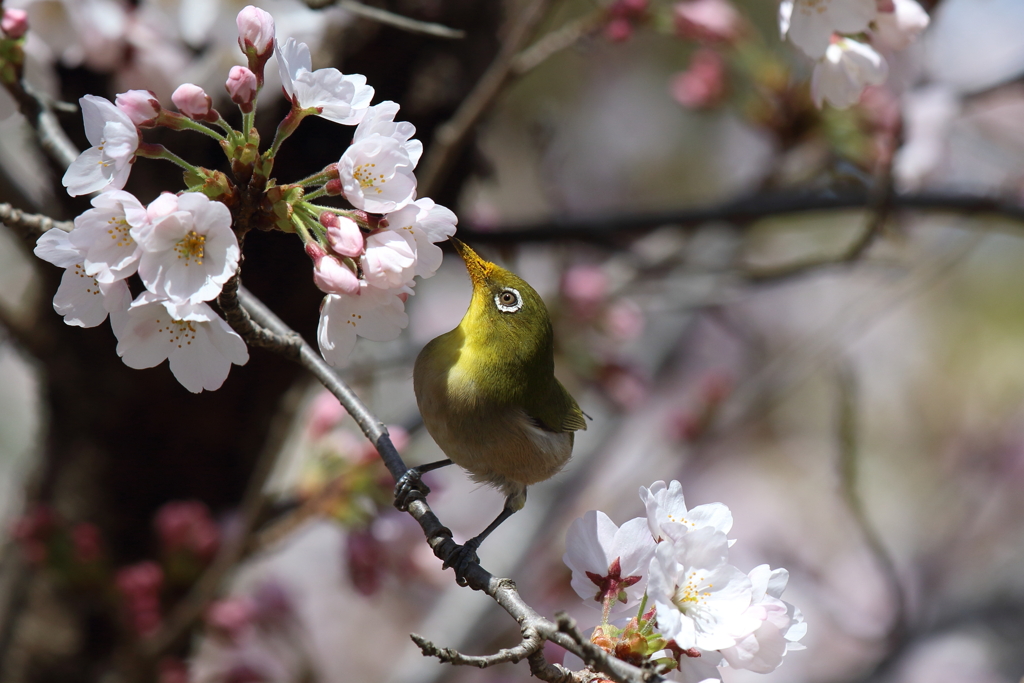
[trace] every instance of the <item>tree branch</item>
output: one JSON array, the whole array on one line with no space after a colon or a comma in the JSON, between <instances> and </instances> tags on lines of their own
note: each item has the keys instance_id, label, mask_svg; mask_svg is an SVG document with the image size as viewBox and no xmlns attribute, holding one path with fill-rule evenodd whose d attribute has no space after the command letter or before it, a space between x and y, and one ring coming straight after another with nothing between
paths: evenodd
<instances>
[{"instance_id":1,"label":"tree branch","mask_svg":"<svg viewBox=\"0 0 1024 683\"><path fill-rule=\"evenodd\" d=\"M458 29L454 29L438 23L422 21L394 13L384 9L363 4L354 0L306 0L306 5L313 9L319 9L336 4L355 15L403 30L414 33L420 33L448 39L462 39L465 35L465 31Z\"/></svg>"},{"instance_id":2,"label":"tree branch","mask_svg":"<svg viewBox=\"0 0 1024 683\"><path fill-rule=\"evenodd\" d=\"M59 168L66 169L78 157L79 152L63 130L53 111L54 105L51 98L38 92L22 78L22 80L6 88L16 101L20 111L34 130L40 146ZM74 105L63 105L63 107L74 107Z\"/></svg>"}]
</instances>

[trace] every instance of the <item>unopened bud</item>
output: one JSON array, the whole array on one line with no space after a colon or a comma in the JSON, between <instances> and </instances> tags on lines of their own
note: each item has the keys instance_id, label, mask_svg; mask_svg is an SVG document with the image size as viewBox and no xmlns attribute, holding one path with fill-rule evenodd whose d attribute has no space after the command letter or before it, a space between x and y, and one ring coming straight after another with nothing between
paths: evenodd
<instances>
[{"instance_id":1,"label":"unopened bud","mask_svg":"<svg viewBox=\"0 0 1024 683\"><path fill-rule=\"evenodd\" d=\"M138 128L150 128L156 126L158 118L162 111L162 107L153 91L143 90L130 90L116 96L115 103L116 107L128 116Z\"/></svg>"},{"instance_id":2,"label":"unopened bud","mask_svg":"<svg viewBox=\"0 0 1024 683\"><path fill-rule=\"evenodd\" d=\"M272 52L275 33L275 26L273 17L267 12L259 8L249 5L242 9L236 17L236 22L239 34L238 43L243 53L248 54L251 48L257 57L262 57Z\"/></svg>"},{"instance_id":3,"label":"unopened bud","mask_svg":"<svg viewBox=\"0 0 1024 683\"><path fill-rule=\"evenodd\" d=\"M230 71L225 87L232 101L238 105L243 113L251 113L253 109L252 103L257 91L257 77L248 67L238 66L233 66Z\"/></svg>"},{"instance_id":4,"label":"unopened bud","mask_svg":"<svg viewBox=\"0 0 1024 683\"><path fill-rule=\"evenodd\" d=\"M172 95L172 101L182 114L194 120L203 121L212 121L217 119L214 115L211 119L212 111L212 99L202 88L194 84L186 83L178 87Z\"/></svg>"},{"instance_id":5,"label":"unopened bud","mask_svg":"<svg viewBox=\"0 0 1024 683\"><path fill-rule=\"evenodd\" d=\"M0 18L0 29L8 38L15 39L21 38L28 31L28 19L26 11L22 9L9 8L3 10L2 20Z\"/></svg>"},{"instance_id":6,"label":"unopened bud","mask_svg":"<svg viewBox=\"0 0 1024 683\"><path fill-rule=\"evenodd\" d=\"M353 272L336 258L327 254L323 248L315 242L310 242L305 245L306 254L314 261L314 281L317 287L322 291L329 294L357 294L360 288L359 280Z\"/></svg>"},{"instance_id":7,"label":"unopened bud","mask_svg":"<svg viewBox=\"0 0 1024 683\"><path fill-rule=\"evenodd\" d=\"M632 35L633 29L631 24L627 19L616 17L609 21L605 28L605 38L611 42L618 43L627 41Z\"/></svg>"},{"instance_id":8,"label":"unopened bud","mask_svg":"<svg viewBox=\"0 0 1024 683\"><path fill-rule=\"evenodd\" d=\"M324 189L329 196L338 196L343 195L343 186L340 179L331 179L324 185Z\"/></svg>"},{"instance_id":9,"label":"unopened bud","mask_svg":"<svg viewBox=\"0 0 1024 683\"><path fill-rule=\"evenodd\" d=\"M355 221L326 211L320 215L320 221L327 229L327 237L332 249L340 255L356 258L363 253L365 244L364 237Z\"/></svg>"}]
</instances>

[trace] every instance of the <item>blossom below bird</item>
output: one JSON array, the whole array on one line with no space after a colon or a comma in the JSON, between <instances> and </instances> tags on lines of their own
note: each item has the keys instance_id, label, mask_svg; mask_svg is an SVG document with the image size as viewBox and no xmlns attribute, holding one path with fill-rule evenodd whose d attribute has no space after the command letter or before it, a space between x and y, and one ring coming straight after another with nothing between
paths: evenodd
<instances>
[{"instance_id":1,"label":"blossom below bird","mask_svg":"<svg viewBox=\"0 0 1024 683\"><path fill-rule=\"evenodd\" d=\"M554 375L553 332L546 307L537 292L517 275L483 259L461 241L449 239L465 263L473 286L471 303L459 326L429 342L417 357L414 370L414 390L425 427L449 459L410 469L396 485L396 504L405 508L415 492L422 490L418 479L422 473L454 463L468 470L475 480L498 487L507 497L501 514L479 534L468 541L447 563L461 580L470 562L476 562L476 548L494 529L525 505L527 486L546 480L561 470L571 456L575 431L586 429L583 411Z\"/></svg>"}]
</instances>

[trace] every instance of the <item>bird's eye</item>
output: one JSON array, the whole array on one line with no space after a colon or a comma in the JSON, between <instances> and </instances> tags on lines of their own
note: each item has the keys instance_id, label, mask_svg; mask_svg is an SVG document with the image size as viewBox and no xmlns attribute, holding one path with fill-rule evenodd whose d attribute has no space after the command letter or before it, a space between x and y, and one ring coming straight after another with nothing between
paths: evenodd
<instances>
[{"instance_id":1,"label":"bird's eye","mask_svg":"<svg viewBox=\"0 0 1024 683\"><path fill-rule=\"evenodd\" d=\"M507 313L514 313L520 310L523 304L520 294L515 288L505 288L495 295L494 300L496 305L500 311Z\"/></svg>"}]
</instances>

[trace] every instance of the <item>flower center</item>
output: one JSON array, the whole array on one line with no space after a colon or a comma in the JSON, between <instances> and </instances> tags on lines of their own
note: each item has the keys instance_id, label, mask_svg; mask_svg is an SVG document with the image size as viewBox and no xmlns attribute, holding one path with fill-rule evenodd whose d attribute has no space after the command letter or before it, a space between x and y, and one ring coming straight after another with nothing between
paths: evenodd
<instances>
[{"instance_id":1,"label":"flower center","mask_svg":"<svg viewBox=\"0 0 1024 683\"><path fill-rule=\"evenodd\" d=\"M185 258L187 267L193 261L198 265L202 265L203 261L206 236L198 234L195 230L190 230L177 244L175 248L178 254L179 259Z\"/></svg>"},{"instance_id":2,"label":"flower center","mask_svg":"<svg viewBox=\"0 0 1024 683\"><path fill-rule=\"evenodd\" d=\"M96 295L101 293L98 283L94 277L87 275L84 268L84 264L76 264L74 267L74 274L83 279L86 280L85 290L87 294Z\"/></svg>"},{"instance_id":3,"label":"flower center","mask_svg":"<svg viewBox=\"0 0 1024 683\"><path fill-rule=\"evenodd\" d=\"M382 189L376 186L378 183L383 185L386 181L384 174L379 173L374 176L376 163L367 163L356 166L353 171L353 176L364 190L371 188L376 189L377 194L382 194Z\"/></svg>"},{"instance_id":4,"label":"flower center","mask_svg":"<svg viewBox=\"0 0 1024 683\"><path fill-rule=\"evenodd\" d=\"M165 323L162 318L158 318L156 322L159 326L157 330L158 333L164 333L168 335L168 341L180 348L190 345L196 337L196 330L194 321L175 320L171 320Z\"/></svg>"},{"instance_id":5,"label":"flower center","mask_svg":"<svg viewBox=\"0 0 1024 683\"><path fill-rule=\"evenodd\" d=\"M704 576L698 576L695 572L691 572L687 575L685 583L677 585L675 592L672 599L673 604L683 613L688 613L699 607L706 605L707 599L710 595L710 591L702 590L706 586L703 586ZM708 584L705 588L711 588L712 584Z\"/></svg>"},{"instance_id":6,"label":"flower center","mask_svg":"<svg viewBox=\"0 0 1024 683\"><path fill-rule=\"evenodd\" d=\"M108 234L117 247L129 247L134 244L134 240L129 233L130 227L124 217L111 217L108 222Z\"/></svg>"}]
</instances>

